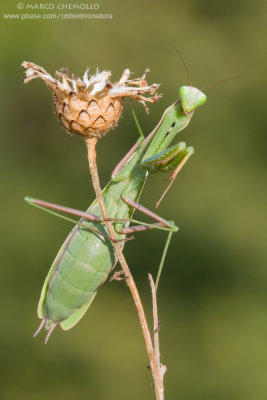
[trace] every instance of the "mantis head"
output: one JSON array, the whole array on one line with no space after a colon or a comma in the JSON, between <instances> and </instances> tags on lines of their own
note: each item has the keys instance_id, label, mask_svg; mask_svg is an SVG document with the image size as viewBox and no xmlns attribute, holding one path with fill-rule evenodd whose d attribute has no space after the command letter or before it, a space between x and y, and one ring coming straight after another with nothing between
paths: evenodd
<instances>
[{"instance_id":1,"label":"mantis head","mask_svg":"<svg viewBox=\"0 0 267 400\"><path fill-rule=\"evenodd\" d=\"M206 102L207 98L205 94L200 90L194 87L190 86L181 86L179 90L179 94L184 112L187 113L192 111Z\"/></svg>"}]
</instances>

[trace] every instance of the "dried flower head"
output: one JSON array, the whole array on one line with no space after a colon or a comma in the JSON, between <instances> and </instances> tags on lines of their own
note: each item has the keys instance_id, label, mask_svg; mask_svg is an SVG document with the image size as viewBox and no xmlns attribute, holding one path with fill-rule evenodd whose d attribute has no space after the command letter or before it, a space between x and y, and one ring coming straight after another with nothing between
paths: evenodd
<instances>
[{"instance_id":1,"label":"dried flower head","mask_svg":"<svg viewBox=\"0 0 267 400\"><path fill-rule=\"evenodd\" d=\"M146 102L156 102L160 96L155 94L159 86L158 84L148 85L145 79L148 68L141 78L130 79L130 69L125 69L119 81L114 83L110 83L111 72L107 71L98 72L94 75L88 77L88 68L84 74L83 79L68 76L67 69L64 69L60 72L56 72L58 79L54 78L41 67L33 63L23 61L22 66L26 68L26 77L25 84L35 78L40 78L44 80L52 90L56 112L61 125L69 132L87 137L100 137L116 126L122 112L124 98L129 97L136 100L142 104L148 113ZM144 94L151 95L145 98Z\"/></svg>"}]
</instances>

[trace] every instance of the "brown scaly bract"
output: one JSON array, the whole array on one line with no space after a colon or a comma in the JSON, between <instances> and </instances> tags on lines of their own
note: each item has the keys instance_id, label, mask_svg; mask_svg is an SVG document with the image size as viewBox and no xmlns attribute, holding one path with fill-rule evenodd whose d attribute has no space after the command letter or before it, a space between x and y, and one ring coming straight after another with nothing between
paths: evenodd
<instances>
[{"instance_id":1,"label":"brown scaly bract","mask_svg":"<svg viewBox=\"0 0 267 400\"><path fill-rule=\"evenodd\" d=\"M125 69L119 81L114 83L108 81L112 73L108 71L96 72L96 74L88 77L88 68L84 74L83 79L68 76L66 69L56 73L60 80L54 78L41 67L33 63L24 61L21 65L26 68L26 83L38 77L44 80L49 86L53 93L55 107L58 118L61 124L68 132L81 135L84 137L100 137L116 126L122 112L124 98L129 97L136 100L142 104L148 113L146 102L156 102L160 96L155 93L159 86L158 84L148 85L145 79L146 74L149 70L147 69L141 78L129 79L130 75L130 69ZM145 98L144 94L152 95Z\"/></svg>"}]
</instances>

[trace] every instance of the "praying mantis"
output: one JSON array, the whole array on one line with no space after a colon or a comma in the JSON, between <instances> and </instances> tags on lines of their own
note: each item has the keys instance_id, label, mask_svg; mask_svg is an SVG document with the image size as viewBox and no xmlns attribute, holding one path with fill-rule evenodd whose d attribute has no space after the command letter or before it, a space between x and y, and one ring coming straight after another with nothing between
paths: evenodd
<instances>
[{"instance_id":1,"label":"praying mantis","mask_svg":"<svg viewBox=\"0 0 267 400\"><path fill-rule=\"evenodd\" d=\"M176 135L188 125L196 109L206 102L206 95L200 90L191 86L182 86L179 90L179 98L165 110L157 126L146 138L140 132L140 137L137 142L121 161L112 173L111 180L102 191L109 218L113 225L116 233L116 239L123 248L127 234L153 228L175 232L179 229L173 222L167 221L138 203L148 173L164 172L173 171L168 179L170 182L157 204L158 205L174 181L178 173L194 151L192 147L187 147L184 142L168 147ZM86 212L72 209L32 198L26 197L26 202L41 208L47 208L72 214L82 218L76 224L61 247L48 273L43 286L38 306L38 316L41 320L41 324L35 334L36 336L44 326L47 331L46 343L54 328L59 324L63 330L68 330L78 323L91 304L99 288L105 281L117 263L117 257L103 220L97 200L92 203ZM158 221L152 224L143 224L131 227L130 222L136 222L132 217L136 208Z\"/></svg>"}]
</instances>

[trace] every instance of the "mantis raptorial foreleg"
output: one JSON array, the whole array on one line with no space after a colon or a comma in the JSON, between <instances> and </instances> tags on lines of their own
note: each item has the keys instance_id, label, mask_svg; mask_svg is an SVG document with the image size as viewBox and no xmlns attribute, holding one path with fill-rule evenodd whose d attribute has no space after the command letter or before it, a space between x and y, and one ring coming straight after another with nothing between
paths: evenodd
<instances>
[{"instance_id":1,"label":"mantis raptorial foreleg","mask_svg":"<svg viewBox=\"0 0 267 400\"><path fill-rule=\"evenodd\" d=\"M154 173L159 171L164 172L174 169L172 173L166 180L171 181L167 187L164 191L159 200L156 204L156 209L172 185L177 175L182 168L190 157L194 152L193 147L186 147L185 142L181 142L143 161L143 165L146 167L149 172Z\"/></svg>"}]
</instances>

